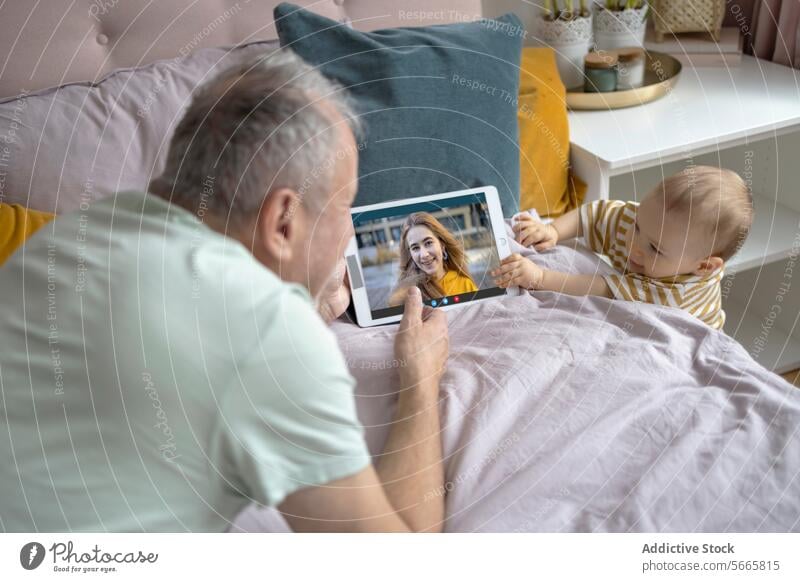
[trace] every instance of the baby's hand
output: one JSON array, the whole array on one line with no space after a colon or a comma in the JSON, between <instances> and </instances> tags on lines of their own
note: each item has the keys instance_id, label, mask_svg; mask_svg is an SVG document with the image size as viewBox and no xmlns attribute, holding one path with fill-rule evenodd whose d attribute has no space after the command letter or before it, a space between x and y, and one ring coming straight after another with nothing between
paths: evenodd
<instances>
[{"instance_id":1,"label":"baby's hand","mask_svg":"<svg viewBox=\"0 0 800 582\"><path fill-rule=\"evenodd\" d=\"M517 215L513 230L515 234L516 241L522 245L528 247L533 246L538 251L542 251L550 248L556 245L558 241L558 233L552 225L543 223L535 219L527 213Z\"/></svg>"},{"instance_id":2,"label":"baby's hand","mask_svg":"<svg viewBox=\"0 0 800 582\"><path fill-rule=\"evenodd\" d=\"M503 260L499 268L491 272L495 279L495 283L498 287L505 288L517 286L530 290L538 289L541 286L544 275L543 269L531 261L515 253Z\"/></svg>"}]
</instances>

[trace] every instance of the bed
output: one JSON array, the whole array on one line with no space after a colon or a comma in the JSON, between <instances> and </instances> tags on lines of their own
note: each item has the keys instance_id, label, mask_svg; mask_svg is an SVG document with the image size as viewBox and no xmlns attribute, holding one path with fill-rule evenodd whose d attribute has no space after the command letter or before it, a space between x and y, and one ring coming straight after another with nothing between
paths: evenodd
<instances>
[{"instance_id":1,"label":"bed","mask_svg":"<svg viewBox=\"0 0 800 582\"><path fill-rule=\"evenodd\" d=\"M447 483L428 494L447 496L447 531L646 532L777 532L800 531L800 392L755 362L737 342L675 310L595 298L575 298L552 293L537 293L476 304L448 314L452 355L443 382L441 414ZM5 138L13 126L18 138L0 159L0 198L56 213L77 209L83 200L143 186L159 171L165 145L181 107L159 108L161 102L185 103L195 85L233 58L225 46L249 43L238 56L275 48L271 2L251 2L170 0L166 2L95 0L71 3L41 2L33 10L21 3L0 6L0 104ZM332 324L358 385L356 399L371 451L377 455L386 437L394 403L392 372L385 363L392 360L393 327L362 330L344 317ZM305 3L323 14L369 29L415 24L391 4L352 0ZM536 257L543 265L575 272L603 271L605 264L583 248L561 246ZM426 11L431 20L443 22L479 16L480 2L403 2L405 12ZM249 507L230 528L235 531L284 531L286 526L274 509ZM95 101L94 85L116 94L112 107ZM192 55L192 62L163 60Z\"/></svg>"}]
</instances>

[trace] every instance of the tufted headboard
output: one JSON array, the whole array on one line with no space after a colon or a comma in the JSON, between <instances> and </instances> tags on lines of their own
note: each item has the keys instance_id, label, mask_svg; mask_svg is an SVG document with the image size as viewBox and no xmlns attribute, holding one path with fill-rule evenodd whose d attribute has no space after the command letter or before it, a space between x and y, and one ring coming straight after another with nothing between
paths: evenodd
<instances>
[{"instance_id":1,"label":"tufted headboard","mask_svg":"<svg viewBox=\"0 0 800 582\"><path fill-rule=\"evenodd\" d=\"M33 0L0 2L0 99L70 82L98 80L115 69L139 66L161 59L183 56L199 48L213 46L230 46L251 41L277 38L271 13L278 2L265 0ZM351 23L353 27L366 30L402 26L417 26L478 19L481 14L481 0L293 0L298 4L334 19Z\"/></svg>"}]
</instances>

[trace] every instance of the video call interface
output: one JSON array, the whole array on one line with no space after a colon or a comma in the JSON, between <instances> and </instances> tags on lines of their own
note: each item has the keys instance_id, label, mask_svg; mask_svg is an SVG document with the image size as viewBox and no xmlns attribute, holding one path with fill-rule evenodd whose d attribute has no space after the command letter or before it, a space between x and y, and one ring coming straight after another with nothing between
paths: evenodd
<instances>
[{"instance_id":1,"label":"video call interface","mask_svg":"<svg viewBox=\"0 0 800 582\"><path fill-rule=\"evenodd\" d=\"M410 204L399 207L364 212L353 216L359 259L373 320L402 313L404 300L409 288L415 286L420 289L424 304L436 308L504 294L505 290L495 286L490 272L500 264L484 192L442 200Z\"/></svg>"}]
</instances>

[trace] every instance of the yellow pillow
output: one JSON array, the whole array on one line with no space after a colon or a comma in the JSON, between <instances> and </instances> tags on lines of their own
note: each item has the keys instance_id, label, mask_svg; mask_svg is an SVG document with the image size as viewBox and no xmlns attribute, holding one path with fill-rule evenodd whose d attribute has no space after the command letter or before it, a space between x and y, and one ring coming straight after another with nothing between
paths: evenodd
<instances>
[{"instance_id":1,"label":"yellow pillow","mask_svg":"<svg viewBox=\"0 0 800 582\"><path fill-rule=\"evenodd\" d=\"M25 208L19 205L11 205L0 203L0 265L2 265L25 240L46 223L53 219L53 214Z\"/></svg>"},{"instance_id":2,"label":"yellow pillow","mask_svg":"<svg viewBox=\"0 0 800 582\"><path fill-rule=\"evenodd\" d=\"M535 208L541 216L558 216L581 204L587 187L580 179L570 174L569 165L569 133L566 103L566 92L557 70L554 51L550 48L524 48L522 52L518 114L521 171L520 194L520 208L524 210Z\"/></svg>"}]
</instances>

